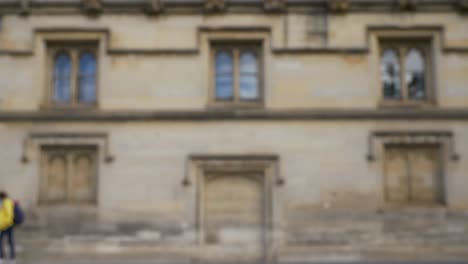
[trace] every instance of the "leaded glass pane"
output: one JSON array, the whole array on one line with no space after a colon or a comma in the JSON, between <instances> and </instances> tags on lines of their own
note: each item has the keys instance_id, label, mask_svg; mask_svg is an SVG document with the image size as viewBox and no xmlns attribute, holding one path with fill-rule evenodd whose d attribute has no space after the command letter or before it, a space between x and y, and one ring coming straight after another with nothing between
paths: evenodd
<instances>
[{"instance_id":1,"label":"leaded glass pane","mask_svg":"<svg viewBox=\"0 0 468 264\"><path fill-rule=\"evenodd\" d=\"M241 53L240 58L240 72L243 73L258 73L257 57L255 53L251 51L245 51Z\"/></svg>"},{"instance_id":2,"label":"leaded glass pane","mask_svg":"<svg viewBox=\"0 0 468 264\"><path fill-rule=\"evenodd\" d=\"M424 55L421 50L417 49L411 49L408 53L406 57L405 65L406 69L405 80L408 90L408 99L421 100L426 98L425 69Z\"/></svg>"},{"instance_id":3,"label":"leaded glass pane","mask_svg":"<svg viewBox=\"0 0 468 264\"><path fill-rule=\"evenodd\" d=\"M223 100L232 99L233 97L233 87L232 89L233 84L233 80L232 76L226 75L219 75L217 76L216 77L216 98L219 99Z\"/></svg>"},{"instance_id":4,"label":"leaded glass pane","mask_svg":"<svg viewBox=\"0 0 468 264\"><path fill-rule=\"evenodd\" d=\"M399 57L397 51L393 49L387 49L382 53L381 62L381 75L383 94L385 99L401 99L401 91L400 70Z\"/></svg>"},{"instance_id":5,"label":"leaded glass pane","mask_svg":"<svg viewBox=\"0 0 468 264\"><path fill-rule=\"evenodd\" d=\"M240 56L240 99L249 100L254 100L259 98L259 94L258 89L259 85L258 76L258 67L257 58L255 53L251 51L243 51Z\"/></svg>"},{"instance_id":6,"label":"leaded glass pane","mask_svg":"<svg viewBox=\"0 0 468 264\"><path fill-rule=\"evenodd\" d=\"M71 84L70 80L71 74L71 60L69 54L65 52L60 52L56 57L54 63L54 83L53 98L54 102L59 103L69 103L71 99Z\"/></svg>"},{"instance_id":7,"label":"leaded glass pane","mask_svg":"<svg viewBox=\"0 0 468 264\"><path fill-rule=\"evenodd\" d=\"M92 103L96 102L96 60L94 54L89 52L85 52L80 55L79 65L78 84L79 82L78 91L78 101L82 103Z\"/></svg>"},{"instance_id":8,"label":"leaded glass pane","mask_svg":"<svg viewBox=\"0 0 468 264\"><path fill-rule=\"evenodd\" d=\"M233 63L232 54L226 51L221 51L216 54L215 63L216 63L215 91L216 99L224 100L228 100L233 98Z\"/></svg>"},{"instance_id":9,"label":"leaded glass pane","mask_svg":"<svg viewBox=\"0 0 468 264\"><path fill-rule=\"evenodd\" d=\"M250 100L254 100L259 98L258 87L258 79L256 75L241 75L240 82L240 97L241 99Z\"/></svg>"}]
</instances>

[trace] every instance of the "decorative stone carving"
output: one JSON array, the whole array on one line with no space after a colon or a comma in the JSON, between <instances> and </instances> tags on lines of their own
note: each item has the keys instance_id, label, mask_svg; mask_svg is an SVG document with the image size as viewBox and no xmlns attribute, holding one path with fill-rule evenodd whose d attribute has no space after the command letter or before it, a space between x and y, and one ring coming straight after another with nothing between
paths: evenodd
<instances>
[{"instance_id":1,"label":"decorative stone carving","mask_svg":"<svg viewBox=\"0 0 468 264\"><path fill-rule=\"evenodd\" d=\"M398 5L400 9L411 11L416 9L419 1L417 0L398 0Z\"/></svg>"},{"instance_id":2,"label":"decorative stone carving","mask_svg":"<svg viewBox=\"0 0 468 264\"><path fill-rule=\"evenodd\" d=\"M20 10L21 15L25 15L29 14L30 10L30 0L20 0L20 6L21 12Z\"/></svg>"},{"instance_id":3,"label":"decorative stone carving","mask_svg":"<svg viewBox=\"0 0 468 264\"><path fill-rule=\"evenodd\" d=\"M332 12L341 13L348 11L350 5L349 0L333 0L329 1L329 8Z\"/></svg>"},{"instance_id":4,"label":"decorative stone carving","mask_svg":"<svg viewBox=\"0 0 468 264\"><path fill-rule=\"evenodd\" d=\"M211 12L221 12L225 10L226 6L225 0L205 0L204 5L206 11Z\"/></svg>"},{"instance_id":5,"label":"decorative stone carving","mask_svg":"<svg viewBox=\"0 0 468 264\"><path fill-rule=\"evenodd\" d=\"M269 12L280 12L284 10L286 6L284 0L264 0L264 9Z\"/></svg>"},{"instance_id":6,"label":"decorative stone carving","mask_svg":"<svg viewBox=\"0 0 468 264\"><path fill-rule=\"evenodd\" d=\"M459 0L458 3L459 8L463 10L464 11L468 11L468 0Z\"/></svg>"},{"instance_id":7,"label":"decorative stone carving","mask_svg":"<svg viewBox=\"0 0 468 264\"><path fill-rule=\"evenodd\" d=\"M164 8L164 4L163 0L147 0L147 5L146 3L145 11L150 14L157 14L162 12Z\"/></svg>"},{"instance_id":8,"label":"decorative stone carving","mask_svg":"<svg viewBox=\"0 0 468 264\"><path fill-rule=\"evenodd\" d=\"M101 0L82 0L83 7L86 12L91 13L97 13L101 11L102 9L102 4Z\"/></svg>"}]
</instances>

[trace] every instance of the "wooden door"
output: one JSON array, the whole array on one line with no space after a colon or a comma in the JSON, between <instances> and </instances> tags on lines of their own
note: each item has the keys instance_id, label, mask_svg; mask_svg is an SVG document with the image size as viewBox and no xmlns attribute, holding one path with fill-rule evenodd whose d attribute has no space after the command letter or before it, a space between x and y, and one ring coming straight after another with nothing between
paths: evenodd
<instances>
[{"instance_id":1,"label":"wooden door","mask_svg":"<svg viewBox=\"0 0 468 264\"><path fill-rule=\"evenodd\" d=\"M41 181L40 200L43 202L56 203L65 201L67 198L67 182L69 170L68 167L68 160L67 151L63 149L59 148L44 148L42 152L41 161Z\"/></svg>"},{"instance_id":2,"label":"wooden door","mask_svg":"<svg viewBox=\"0 0 468 264\"><path fill-rule=\"evenodd\" d=\"M219 174L210 174L205 176L204 197L204 242L208 250L207 254L209 258L221 261L234 261L238 262L247 261L259 261L263 256L264 224L264 178L261 174L229 173L223 173Z\"/></svg>"},{"instance_id":3,"label":"wooden door","mask_svg":"<svg viewBox=\"0 0 468 264\"><path fill-rule=\"evenodd\" d=\"M406 156L405 150L401 148L391 146L386 149L385 162L385 185L386 201L393 203L406 203L409 199L409 190L408 185L409 179Z\"/></svg>"},{"instance_id":4,"label":"wooden door","mask_svg":"<svg viewBox=\"0 0 468 264\"><path fill-rule=\"evenodd\" d=\"M96 198L97 174L97 168L96 164L97 152L96 148L91 146L61 147L52 146L42 148L41 157L41 178L40 201L44 203L90 203L95 202Z\"/></svg>"},{"instance_id":5,"label":"wooden door","mask_svg":"<svg viewBox=\"0 0 468 264\"><path fill-rule=\"evenodd\" d=\"M431 145L413 146L387 146L385 157L385 180L386 198L389 203L403 203L426 204L443 203L443 181L441 164L440 149L439 145Z\"/></svg>"},{"instance_id":6,"label":"wooden door","mask_svg":"<svg viewBox=\"0 0 468 264\"><path fill-rule=\"evenodd\" d=\"M70 174L69 189L68 187L69 195L69 200L80 203L93 203L96 199L96 189L97 185L96 178L96 152L94 148L78 148L70 153L69 157L71 164L72 169Z\"/></svg>"},{"instance_id":7,"label":"wooden door","mask_svg":"<svg viewBox=\"0 0 468 264\"><path fill-rule=\"evenodd\" d=\"M425 147L420 147L411 149L407 152L409 175L411 175L410 190L411 195L410 200L416 203L433 203L441 200L442 188L442 184L440 172L440 162L439 151L437 147L429 146Z\"/></svg>"}]
</instances>

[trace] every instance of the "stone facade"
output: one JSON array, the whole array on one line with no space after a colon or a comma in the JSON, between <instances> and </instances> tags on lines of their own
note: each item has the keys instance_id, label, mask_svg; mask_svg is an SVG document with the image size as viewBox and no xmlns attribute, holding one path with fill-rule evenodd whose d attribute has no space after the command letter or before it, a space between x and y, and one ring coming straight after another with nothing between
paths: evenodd
<instances>
[{"instance_id":1,"label":"stone facade","mask_svg":"<svg viewBox=\"0 0 468 264\"><path fill-rule=\"evenodd\" d=\"M468 79L468 19L463 1L455 5L446 1L321 1L271 1L250 3L231 1L95 1L70 1L60 5L45 1L0 1L0 188L5 189L27 209L27 222L19 229L20 257L26 261L80 256L101 257L151 257L166 261L185 262L199 261L280 262L328 260L468 258ZM239 87L232 101L218 100L215 61L218 47L240 55L244 47L254 51L257 61L257 100L243 101ZM423 58L424 96L415 99L410 76L420 76L416 66L401 59L399 71L405 72L396 91L400 95L390 99L382 84L386 46L405 54L420 47ZM54 62L62 51L72 54L71 86L72 99L64 105L57 104L53 78L58 74ZM77 62L83 51L95 55L95 102L82 104L79 86L85 76ZM233 56L234 65L242 68L242 58Z\"/></svg>"}]
</instances>

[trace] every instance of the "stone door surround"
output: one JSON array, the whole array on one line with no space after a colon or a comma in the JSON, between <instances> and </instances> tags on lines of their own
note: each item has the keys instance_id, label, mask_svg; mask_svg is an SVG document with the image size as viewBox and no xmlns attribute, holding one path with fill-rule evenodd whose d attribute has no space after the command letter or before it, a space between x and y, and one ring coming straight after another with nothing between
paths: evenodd
<instances>
[{"instance_id":1,"label":"stone door surround","mask_svg":"<svg viewBox=\"0 0 468 264\"><path fill-rule=\"evenodd\" d=\"M206 238L208 229L206 225L207 212L205 192L206 184L210 179L213 180L213 175L223 175L219 177L229 177L231 176L241 178L246 177L244 183L252 182L261 185L257 190L261 190L262 207L261 218L261 249L261 260L267 262L272 259L272 249L274 246L273 234L276 227L280 222L279 204L280 200L275 189L284 182L278 175L278 156L272 155L191 155L189 159L188 173L184 183L186 186L190 186L194 183L196 203L194 207L196 218L197 242L201 249L201 253L200 258L202 259L208 255L205 249L209 249L210 245ZM236 188L235 184L224 187L229 187ZM225 208L229 208L228 203ZM223 207L220 203L218 206ZM242 186L248 188L248 186Z\"/></svg>"}]
</instances>

